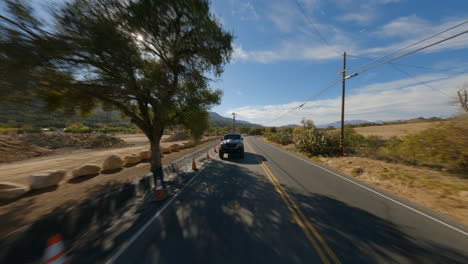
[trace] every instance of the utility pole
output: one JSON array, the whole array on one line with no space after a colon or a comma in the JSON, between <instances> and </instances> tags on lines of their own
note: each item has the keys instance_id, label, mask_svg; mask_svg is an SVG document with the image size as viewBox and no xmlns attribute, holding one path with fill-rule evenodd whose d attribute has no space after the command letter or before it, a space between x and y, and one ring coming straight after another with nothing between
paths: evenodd
<instances>
[{"instance_id":1,"label":"utility pole","mask_svg":"<svg viewBox=\"0 0 468 264\"><path fill-rule=\"evenodd\" d=\"M236 119L235 121L235 115L237 114L233 113L232 112L233 118L233 129L232 133L235 133L236 129L235 124Z\"/></svg>"},{"instance_id":2,"label":"utility pole","mask_svg":"<svg viewBox=\"0 0 468 264\"><path fill-rule=\"evenodd\" d=\"M341 155L345 154L344 153L344 121L345 101L345 90L346 70L346 52L344 52L343 55L343 62L342 81L342 97L341 116L341 129L339 150Z\"/></svg>"}]
</instances>

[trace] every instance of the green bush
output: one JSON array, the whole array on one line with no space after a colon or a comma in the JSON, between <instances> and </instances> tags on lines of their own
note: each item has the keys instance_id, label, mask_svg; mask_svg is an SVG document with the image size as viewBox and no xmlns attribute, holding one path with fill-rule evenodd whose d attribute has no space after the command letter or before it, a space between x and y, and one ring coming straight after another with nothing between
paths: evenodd
<instances>
[{"instance_id":1,"label":"green bush","mask_svg":"<svg viewBox=\"0 0 468 264\"><path fill-rule=\"evenodd\" d=\"M65 128L64 132L67 133L75 133L88 134L94 131L92 129L88 127L83 125L84 124L74 124Z\"/></svg>"},{"instance_id":2,"label":"green bush","mask_svg":"<svg viewBox=\"0 0 468 264\"><path fill-rule=\"evenodd\" d=\"M326 146L327 148L327 139L319 130L314 127L304 130L304 132L299 135L296 144L296 148L301 151L308 153L312 155L320 155L327 151Z\"/></svg>"},{"instance_id":3,"label":"green bush","mask_svg":"<svg viewBox=\"0 0 468 264\"><path fill-rule=\"evenodd\" d=\"M419 165L423 165L440 167L459 172L468 173L468 126L461 125L451 122L451 123L439 125L416 134L405 136L401 141L394 149L394 153L397 158L407 162L415 163Z\"/></svg>"},{"instance_id":4,"label":"green bush","mask_svg":"<svg viewBox=\"0 0 468 264\"><path fill-rule=\"evenodd\" d=\"M27 127L29 128L24 128L18 129L17 133L19 134L30 133L41 133L43 132L41 128L37 127Z\"/></svg>"},{"instance_id":5,"label":"green bush","mask_svg":"<svg viewBox=\"0 0 468 264\"><path fill-rule=\"evenodd\" d=\"M6 128L0 128L0 134L15 134L17 133L19 129L17 128L13 128L10 127Z\"/></svg>"}]
</instances>

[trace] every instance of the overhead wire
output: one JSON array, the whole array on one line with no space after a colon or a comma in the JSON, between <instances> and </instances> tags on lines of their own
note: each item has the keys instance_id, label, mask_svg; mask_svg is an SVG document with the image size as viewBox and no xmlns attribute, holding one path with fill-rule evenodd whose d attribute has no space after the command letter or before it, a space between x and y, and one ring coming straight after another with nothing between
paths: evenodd
<instances>
[{"instance_id":1,"label":"overhead wire","mask_svg":"<svg viewBox=\"0 0 468 264\"><path fill-rule=\"evenodd\" d=\"M441 69L423 66L419 65L415 65L403 63L397 63L393 62L390 64L403 66L416 68L429 70L441 72L447 72L460 73L464 73L467 72L463 70L447 69ZM375 59L373 58L369 58L361 56L351 55L353 54L347 54L348 57L353 57L361 59L369 60L370 61Z\"/></svg>"},{"instance_id":2,"label":"overhead wire","mask_svg":"<svg viewBox=\"0 0 468 264\"><path fill-rule=\"evenodd\" d=\"M389 63L396 60L407 56L420 51L444 42L462 35L468 33L468 30L467 30L451 36L430 44L417 49L410 52L408 52L399 56L385 61L374 65L358 72L351 75L358 75L377 67L387 63Z\"/></svg>"},{"instance_id":3,"label":"overhead wire","mask_svg":"<svg viewBox=\"0 0 468 264\"><path fill-rule=\"evenodd\" d=\"M295 3L301 13L309 23L312 27L321 40L329 47L333 49L339 55L341 55L341 53L337 50L335 46L331 45L329 41L324 37L318 29L315 24L306 13L303 6L302 6L298 0L294 0Z\"/></svg>"},{"instance_id":4,"label":"overhead wire","mask_svg":"<svg viewBox=\"0 0 468 264\"><path fill-rule=\"evenodd\" d=\"M303 103L296 107L291 109L288 111L282 114L276 118L268 121L266 122L260 123L260 125L263 125L271 123L280 119L294 111L295 111L301 108L313 99L319 96L327 90L334 86L337 83L343 79L341 78L339 78L337 79L325 86L317 92L315 93L304 101Z\"/></svg>"},{"instance_id":5,"label":"overhead wire","mask_svg":"<svg viewBox=\"0 0 468 264\"><path fill-rule=\"evenodd\" d=\"M392 52L385 55L379 57L369 62L364 64L348 70L349 71L353 71L383 59L388 57L399 52L407 49L423 42L430 39L440 35L444 33L468 23L468 20L465 20L465 21L456 25L439 32L421 40L411 44Z\"/></svg>"},{"instance_id":6,"label":"overhead wire","mask_svg":"<svg viewBox=\"0 0 468 264\"><path fill-rule=\"evenodd\" d=\"M389 65L393 67L396 70L400 72L409 77L409 78L414 80L418 82L422 85L438 92L446 96L450 96L450 95L437 88L434 87L426 83L419 80L414 76L413 76L407 72L399 68L395 65L393 63L389 63Z\"/></svg>"}]
</instances>

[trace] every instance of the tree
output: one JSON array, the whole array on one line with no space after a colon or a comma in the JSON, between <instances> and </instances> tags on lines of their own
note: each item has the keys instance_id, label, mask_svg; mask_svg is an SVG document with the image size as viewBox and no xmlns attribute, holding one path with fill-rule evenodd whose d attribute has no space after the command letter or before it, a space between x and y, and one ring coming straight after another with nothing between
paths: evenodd
<instances>
[{"instance_id":1,"label":"tree","mask_svg":"<svg viewBox=\"0 0 468 264\"><path fill-rule=\"evenodd\" d=\"M247 134L250 130L250 128L245 126L240 126L242 127L238 127L238 129L239 133L243 134Z\"/></svg>"},{"instance_id":2,"label":"tree","mask_svg":"<svg viewBox=\"0 0 468 264\"><path fill-rule=\"evenodd\" d=\"M105 109L117 109L129 118L148 138L151 145L151 169L155 177L163 177L159 144L165 128L171 125L182 124L196 136L200 136L208 121L207 109L220 102L222 91L209 89L210 76L219 77L222 73L224 65L228 63L232 52L232 35L224 30L217 19L211 14L207 0L136 0L132 1L116 0L72 0L53 11L54 23L45 24L35 17L32 9L21 1L7 0L8 14L0 17L0 95L9 95L11 99L37 97L45 101L49 109L61 108L70 113L76 112L87 113L99 105Z\"/></svg>"},{"instance_id":3,"label":"tree","mask_svg":"<svg viewBox=\"0 0 468 264\"><path fill-rule=\"evenodd\" d=\"M462 89L462 90L457 91L457 93L460 105L465 112L468 112L468 94L466 89Z\"/></svg>"},{"instance_id":4,"label":"tree","mask_svg":"<svg viewBox=\"0 0 468 264\"><path fill-rule=\"evenodd\" d=\"M315 127L313 121L308 119L303 118L301 121L302 126L303 124L304 129L310 129Z\"/></svg>"}]
</instances>

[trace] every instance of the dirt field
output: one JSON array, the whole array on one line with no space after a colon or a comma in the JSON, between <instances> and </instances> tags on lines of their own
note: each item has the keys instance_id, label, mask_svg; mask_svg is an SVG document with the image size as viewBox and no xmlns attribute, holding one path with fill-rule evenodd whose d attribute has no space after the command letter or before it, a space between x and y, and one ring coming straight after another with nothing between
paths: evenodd
<instances>
[{"instance_id":1,"label":"dirt field","mask_svg":"<svg viewBox=\"0 0 468 264\"><path fill-rule=\"evenodd\" d=\"M131 147L117 148L101 150L85 149L62 149L54 154L6 164L0 164L0 181L7 181L25 184L27 183L27 178L32 174L39 171L54 169L63 169L68 171L87 163L101 164L106 157L113 154L122 155L127 155L140 152L138 151L149 150L149 143L144 135L138 134L133 135L117 135L127 142L136 145ZM161 143L161 147L168 147L173 144L181 144L188 141L177 141L179 142Z\"/></svg>"},{"instance_id":2,"label":"dirt field","mask_svg":"<svg viewBox=\"0 0 468 264\"><path fill-rule=\"evenodd\" d=\"M364 136L368 136L373 135L382 137L383 139L387 139L393 136L400 137L406 136L406 135L420 132L438 124L442 122L423 122L421 123L399 124L393 125L377 126L363 127L353 128L356 132Z\"/></svg>"},{"instance_id":3,"label":"dirt field","mask_svg":"<svg viewBox=\"0 0 468 264\"><path fill-rule=\"evenodd\" d=\"M93 177L84 177L76 179L72 179L68 176L61 182L59 186L31 192L17 201L0 203L0 236L5 235L23 226L30 224L36 219L50 212L57 207L72 206L87 198L100 194L111 188L124 182L131 181L142 176L148 172L150 167L149 163L139 163L138 165L124 169L118 172L110 174L106 174L102 173ZM147 145L133 147L100 151L89 151L74 153L69 153L68 156L35 158L30 160L1 166L2 181L7 179L17 182L25 182L26 178L31 172L45 169L58 168L67 168L81 164L84 162L102 161L102 158L112 153L133 153L139 150L148 148ZM167 154L163 158L163 164L167 164L180 158L197 149L213 143L215 141L211 141L198 146ZM123 137L131 141L140 142L143 138L136 136Z\"/></svg>"}]
</instances>

